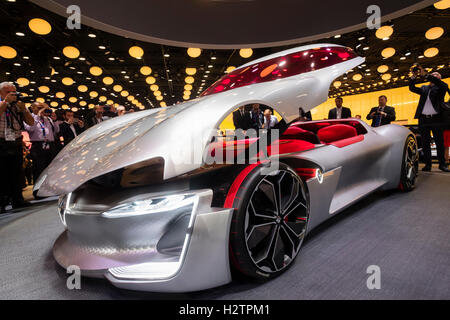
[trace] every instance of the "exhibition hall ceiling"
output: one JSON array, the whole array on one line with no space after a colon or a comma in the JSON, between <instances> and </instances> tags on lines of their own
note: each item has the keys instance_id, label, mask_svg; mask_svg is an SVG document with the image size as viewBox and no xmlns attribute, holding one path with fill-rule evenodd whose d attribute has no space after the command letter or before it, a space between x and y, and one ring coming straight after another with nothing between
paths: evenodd
<instances>
[{"instance_id":1,"label":"exhibition hall ceiling","mask_svg":"<svg viewBox=\"0 0 450 320\"><path fill-rule=\"evenodd\" d=\"M84 18L84 24L135 39L168 45L183 46L193 46L207 48L234 49L240 47L264 47L286 45L312 40L316 40L338 33L348 32L363 28L369 16L367 12L369 6L378 6L384 19L391 19L423 8L432 4L434 0L355 0L333 1L269 0L144 0L32 0L37 4L65 16L67 6L78 5Z\"/></svg>"},{"instance_id":2,"label":"exhibition hall ceiling","mask_svg":"<svg viewBox=\"0 0 450 320\"><path fill-rule=\"evenodd\" d=\"M450 38L447 33L450 29L450 9L440 6L431 6L383 23L384 28L379 31L363 28L353 32L337 34L326 38L284 46L246 49L196 49L145 42L106 32L84 25L78 30L69 30L66 25L66 18L28 1L1 0L0 7L2 32L0 36L0 81L17 81L23 86L18 90L46 102L57 108L75 107L85 109L100 103L113 103L144 108L166 106L194 98L230 70L258 58L286 49L310 43L333 43L350 47L366 58L367 62L338 79L330 88L330 96L354 94L398 87L407 85L409 67L417 61L430 70L437 70L449 78ZM183 30L191 27L168 19L166 24L172 24ZM322 24L323 19L316 22L317 27ZM242 29L246 28L246 21L242 21ZM148 20L153 16L148 11ZM277 15L277 19L282 20L282 16ZM231 23L239 23L234 18Z\"/></svg>"}]
</instances>

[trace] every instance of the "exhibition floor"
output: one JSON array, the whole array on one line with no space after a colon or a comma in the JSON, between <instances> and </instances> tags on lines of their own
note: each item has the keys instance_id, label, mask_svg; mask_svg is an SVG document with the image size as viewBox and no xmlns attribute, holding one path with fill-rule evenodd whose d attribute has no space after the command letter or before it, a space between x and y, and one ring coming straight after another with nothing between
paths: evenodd
<instances>
[{"instance_id":1,"label":"exhibition floor","mask_svg":"<svg viewBox=\"0 0 450 320\"><path fill-rule=\"evenodd\" d=\"M82 279L82 290L70 291L66 288L66 275L64 270L58 267L52 257L51 250L53 243L63 229L57 214L55 201L40 203L25 211L0 216L0 299L229 299L233 300L262 299L292 299L296 300L319 299L450 299L450 176L437 172L421 174L416 190L410 193L392 192L380 192L372 195L321 226L309 235L297 260L290 270L273 281L263 284L248 283L236 281L223 287L191 294L162 294L131 292L115 288L105 280ZM367 269L371 264L381 267L381 290L369 290L366 285Z\"/></svg>"}]
</instances>

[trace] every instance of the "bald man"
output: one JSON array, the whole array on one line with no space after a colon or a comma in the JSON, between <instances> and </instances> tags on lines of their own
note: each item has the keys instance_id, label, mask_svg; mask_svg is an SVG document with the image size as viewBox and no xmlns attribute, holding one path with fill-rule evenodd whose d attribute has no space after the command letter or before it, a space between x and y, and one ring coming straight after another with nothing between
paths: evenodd
<instances>
[{"instance_id":1,"label":"bald man","mask_svg":"<svg viewBox=\"0 0 450 320\"><path fill-rule=\"evenodd\" d=\"M437 71L431 74L427 74L421 66L418 72L412 75L409 88L411 92L421 95L415 118L419 120L419 132L422 138L425 166L422 171L431 171L432 166L431 147L431 137L430 132L433 132L433 136L436 144L439 163L439 169L444 172L450 172L445 161L443 131L443 123L441 106L444 101L446 93L448 90L448 85L441 80L441 76ZM415 86L418 81L418 76L424 77L431 83L420 87Z\"/></svg>"}]
</instances>

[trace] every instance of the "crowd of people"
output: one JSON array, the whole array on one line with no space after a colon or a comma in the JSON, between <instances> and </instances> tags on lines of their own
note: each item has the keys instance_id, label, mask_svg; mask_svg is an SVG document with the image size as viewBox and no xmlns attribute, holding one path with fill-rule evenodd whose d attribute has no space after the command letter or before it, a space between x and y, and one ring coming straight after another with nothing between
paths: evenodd
<instances>
[{"instance_id":1,"label":"crowd of people","mask_svg":"<svg viewBox=\"0 0 450 320\"><path fill-rule=\"evenodd\" d=\"M0 213L6 212L6 208L10 203L13 209L28 207L30 203L24 200L22 190L28 185L34 184L42 173L62 149L88 128L114 117L121 116L129 112L134 112L134 108L127 111L122 105L116 108L112 106L96 106L86 118L76 114L70 109L55 112L45 103L35 102L28 108L18 95L14 83L4 82L0 84L0 167L1 174L0 185ZM36 200L40 199L36 192L32 194Z\"/></svg>"}]
</instances>

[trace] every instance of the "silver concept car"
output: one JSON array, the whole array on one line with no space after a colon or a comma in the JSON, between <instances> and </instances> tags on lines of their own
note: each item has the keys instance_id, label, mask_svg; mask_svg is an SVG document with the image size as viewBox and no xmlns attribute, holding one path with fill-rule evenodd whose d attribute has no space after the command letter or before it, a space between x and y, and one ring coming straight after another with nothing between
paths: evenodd
<instances>
[{"instance_id":1,"label":"silver concept car","mask_svg":"<svg viewBox=\"0 0 450 320\"><path fill-rule=\"evenodd\" d=\"M374 191L400 188L406 192L414 188L418 171L418 153L416 139L408 129L393 124L374 129L358 119L304 122L297 122L299 106L307 111L326 101L332 81L365 61L350 49L332 44L315 44L287 50L249 63L224 76L197 99L167 108L147 110L106 121L85 132L64 149L42 175L35 186L41 196L60 195L59 212L66 229L56 242L53 249L55 259L62 267L79 266L85 276L106 278L115 286L128 289L158 292L190 292L220 286L232 281L232 272L241 273L250 278L270 279L280 274L293 264L306 234L318 225ZM229 140L217 135L218 127L228 115L241 106L254 103L267 106L279 112L283 119L275 129L263 131L255 136ZM235 160L239 154L244 161L207 161L214 154ZM267 144L257 144L265 139Z\"/></svg>"}]
</instances>

